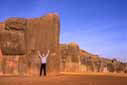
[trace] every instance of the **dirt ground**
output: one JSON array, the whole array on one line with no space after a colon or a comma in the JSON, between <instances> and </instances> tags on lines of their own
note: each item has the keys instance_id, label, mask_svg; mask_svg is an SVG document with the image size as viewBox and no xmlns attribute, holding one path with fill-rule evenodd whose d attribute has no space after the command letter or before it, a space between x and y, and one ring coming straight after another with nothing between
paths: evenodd
<instances>
[{"instance_id":1,"label":"dirt ground","mask_svg":"<svg viewBox=\"0 0 127 85\"><path fill-rule=\"evenodd\" d=\"M41 77L31 77L15 76L0 76L0 85L127 85L127 77L114 76L106 75L57 75L59 76L55 76Z\"/></svg>"}]
</instances>

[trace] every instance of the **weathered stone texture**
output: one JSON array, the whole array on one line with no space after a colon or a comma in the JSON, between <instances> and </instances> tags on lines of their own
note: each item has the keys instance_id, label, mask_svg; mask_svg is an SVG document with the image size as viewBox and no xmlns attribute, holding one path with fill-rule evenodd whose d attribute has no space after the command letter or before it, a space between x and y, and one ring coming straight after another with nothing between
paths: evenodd
<instances>
[{"instance_id":1,"label":"weathered stone texture","mask_svg":"<svg viewBox=\"0 0 127 85\"><path fill-rule=\"evenodd\" d=\"M27 22L27 20L23 18L10 18L6 20L5 23L5 29L10 30L25 30Z\"/></svg>"},{"instance_id":2,"label":"weathered stone texture","mask_svg":"<svg viewBox=\"0 0 127 85\"><path fill-rule=\"evenodd\" d=\"M24 37L24 33L20 32L10 31L3 30L5 31L0 31L0 47L3 53L3 54L8 55L18 55L25 54L25 46Z\"/></svg>"},{"instance_id":3,"label":"weathered stone texture","mask_svg":"<svg viewBox=\"0 0 127 85\"><path fill-rule=\"evenodd\" d=\"M24 57L20 57L18 61L18 70L20 74L24 73L31 73L31 72L36 74L36 71L38 74L38 68L40 64L40 60L37 54L38 49L39 50L43 53L47 53L48 50L50 50L50 53L48 59L48 67L47 69L49 73L58 73L60 69L60 55L59 48L60 24L59 16L55 14L48 14L48 15L38 18L27 19L19 18L11 18L5 21L5 30L1 30L0 33L0 47L4 55L21 55ZM8 58L4 57L3 60L4 61L9 61ZM34 51L36 53L32 54L30 54ZM3 67L6 67L5 70L9 67L5 66ZM4 73L8 73L10 72L6 72ZM29 69L29 72L28 71L27 69ZM37 69L37 70L35 69L36 67ZM2 62L5 63L7 62ZM10 64L5 64L8 65ZM12 60L14 60L13 58ZM4 71L4 68L3 69Z\"/></svg>"},{"instance_id":4,"label":"weathered stone texture","mask_svg":"<svg viewBox=\"0 0 127 85\"><path fill-rule=\"evenodd\" d=\"M39 57L35 56L36 55L30 56L16 56L12 55L14 56L3 56L2 61L0 63L0 73L3 74L18 75L28 75L31 76L29 75L34 76L39 76L40 62Z\"/></svg>"},{"instance_id":5,"label":"weathered stone texture","mask_svg":"<svg viewBox=\"0 0 127 85\"><path fill-rule=\"evenodd\" d=\"M2 22L0 22L0 30L1 30L5 28L5 24Z\"/></svg>"},{"instance_id":6,"label":"weathered stone texture","mask_svg":"<svg viewBox=\"0 0 127 85\"><path fill-rule=\"evenodd\" d=\"M61 60L62 58L61 62L62 60L62 66L61 64L62 68L61 66L62 70L62 71L73 72L79 72L80 68L80 50L79 46L75 43L72 43L68 44L61 44L60 51L61 49Z\"/></svg>"},{"instance_id":7,"label":"weathered stone texture","mask_svg":"<svg viewBox=\"0 0 127 85\"><path fill-rule=\"evenodd\" d=\"M48 48L50 50L50 54L48 58L48 72L55 72L59 71L60 60L59 53L59 38L60 28L59 23L60 25L59 17L57 15L53 14L48 14L50 15L38 18L33 19L29 19L27 23L27 29L25 33L26 42L26 46L27 52L28 52L32 50L39 50L44 53L47 53ZM54 54L56 55L51 55Z\"/></svg>"}]
</instances>

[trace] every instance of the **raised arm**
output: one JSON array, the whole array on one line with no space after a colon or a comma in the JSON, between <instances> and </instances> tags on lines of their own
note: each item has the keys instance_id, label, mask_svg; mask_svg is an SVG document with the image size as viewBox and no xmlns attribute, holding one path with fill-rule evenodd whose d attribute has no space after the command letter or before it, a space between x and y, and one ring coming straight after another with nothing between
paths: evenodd
<instances>
[{"instance_id":1,"label":"raised arm","mask_svg":"<svg viewBox=\"0 0 127 85\"><path fill-rule=\"evenodd\" d=\"M49 53L49 49L46 55L47 58L49 54Z\"/></svg>"},{"instance_id":2,"label":"raised arm","mask_svg":"<svg viewBox=\"0 0 127 85\"><path fill-rule=\"evenodd\" d=\"M38 54L41 59L42 57L40 51L38 51Z\"/></svg>"}]
</instances>

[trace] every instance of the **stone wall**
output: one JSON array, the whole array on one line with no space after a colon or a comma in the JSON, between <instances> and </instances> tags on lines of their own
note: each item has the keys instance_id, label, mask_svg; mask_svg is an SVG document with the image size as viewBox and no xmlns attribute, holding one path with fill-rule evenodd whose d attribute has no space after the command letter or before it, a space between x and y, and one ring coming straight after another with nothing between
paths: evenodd
<instances>
[{"instance_id":1,"label":"stone wall","mask_svg":"<svg viewBox=\"0 0 127 85\"><path fill-rule=\"evenodd\" d=\"M46 53L48 49L50 50L50 54L48 58L48 72L55 72L59 71L60 60L59 51L59 39L60 33L59 35L60 31L60 24L59 17L57 15L53 14L49 14L46 16L42 17L33 19L29 19L27 23L27 29L25 33L26 43L26 47L27 53L31 50L40 50L42 52Z\"/></svg>"},{"instance_id":2,"label":"stone wall","mask_svg":"<svg viewBox=\"0 0 127 85\"><path fill-rule=\"evenodd\" d=\"M80 48L77 43L71 42L73 43L65 44L61 44L60 48L61 52L61 63L62 61L61 65L62 71L67 72L103 72L103 71L105 67L105 63L104 61L106 60L104 60L97 55L94 55L89 53L85 51L80 49Z\"/></svg>"},{"instance_id":3,"label":"stone wall","mask_svg":"<svg viewBox=\"0 0 127 85\"><path fill-rule=\"evenodd\" d=\"M0 47L3 53L3 54L8 55L20 55L25 54L25 46L24 37L24 33L23 33L19 31L11 31L4 30L0 31Z\"/></svg>"},{"instance_id":4,"label":"stone wall","mask_svg":"<svg viewBox=\"0 0 127 85\"><path fill-rule=\"evenodd\" d=\"M27 19L23 18L10 18L6 20L5 23L5 29L8 30L21 30L19 31L24 30L26 29L27 22Z\"/></svg>"},{"instance_id":5,"label":"stone wall","mask_svg":"<svg viewBox=\"0 0 127 85\"><path fill-rule=\"evenodd\" d=\"M27 19L19 18L11 18L5 21L5 26L4 30L1 30L0 33L0 47L4 56L2 61L4 61L8 62L10 59L11 58L11 60L16 60L14 59L18 56L15 55L21 56L18 58L22 58L17 61L19 63L20 61L23 62L21 66L18 66L24 71L26 70L22 68L24 68L29 69L27 68L31 66L25 66L28 65L36 65L33 63L36 63L36 59L38 60L37 52L39 49L42 53L46 53L49 49L50 51L50 53L47 62L48 60L48 65L47 69L49 74L52 73L58 73L60 69L60 56L59 47L60 29L60 20L58 15L56 14L49 14L42 17L36 18ZM9 56L13 56L13 58L9 57ZM6 68L2 68L6 70L8 69ZM35 70L33 69L33 67L31 71ZM39 61L38 65L40 63ZM32 56L35 55L37 56ZM6 67L8 66L3 66ZM37 67L39 66L34 66ZM27 72L22 72L25 73ZM7 65L9 65L8 63Z\"/></svg>"},{"instance_id":6,"label":"stone wall","mask_svg":"<svg viewBox=\"0 0 127 85\"><path fill-rule=\"evenodd\" d=\"M2 22L0 22L0 30L5 28L5 24Z\"/></svg>"},{"instance_id":7,"label":"stone wall","mask_svg":"<svg viewBox=\"0 0 127 85\"><path fill-rule=\"evenodd\" d=\"M79 72L80 70L80 49L78 45L79 44L74 43L70 43L68 44L61 44L60 51L61 49L61 63L62 61L61 65L62 71L69 72Z\"/></svg>"},{"instance_id":8,"label":"stone wall","mask_svg":"<svg viewBox=\"0 0 127 85\"><path fill-rule=\"evenodd\" d=\"M22 56L17 56L19 55L15 56L3 56L0 63L0 74L9 75L17 75L32 76L39 76L39 73L40 69L39 71L40 67L40 61L39 57L32 55L34 56L24 56L26 55Z\"/></svg>"}]
</instances>

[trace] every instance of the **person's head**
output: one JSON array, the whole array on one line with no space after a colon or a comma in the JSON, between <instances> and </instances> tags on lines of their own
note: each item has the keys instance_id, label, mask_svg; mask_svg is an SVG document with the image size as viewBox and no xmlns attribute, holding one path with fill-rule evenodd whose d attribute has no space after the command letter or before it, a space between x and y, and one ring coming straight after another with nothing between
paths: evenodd
<instances>
[{"instance_id":1,"label":"person's head","mask_svg":"<svg viewBox=\"0 0 127 85\"><path fill-rule=\"evenodd\" d=\"M42 57L46 56L44 54L44 53L42 53Z\"/></svg>"},{"instance_id":2,"label":"person's head","mask_svg":"<svg viewBox=\"0 0 127 85\"><path fill-rule=\"evenodd\" d=\"M41 51L41 52L42 57L46 56L45 55L43 51Z\"/></svg>"}]
</instances>

